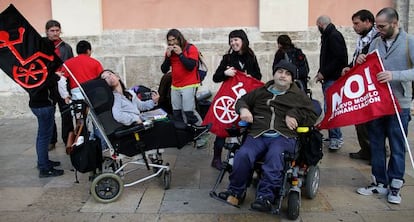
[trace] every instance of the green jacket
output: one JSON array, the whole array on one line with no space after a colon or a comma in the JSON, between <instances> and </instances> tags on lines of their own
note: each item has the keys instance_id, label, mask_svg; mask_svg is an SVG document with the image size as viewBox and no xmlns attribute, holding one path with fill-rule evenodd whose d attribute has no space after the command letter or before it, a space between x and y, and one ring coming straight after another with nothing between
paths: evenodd
<instances>
[{"instance_id":1,"label":"green jacket","mask_svg":"<svg viewBox=\"0 0 414 222\"><path fill-rule=\"evenodd\" d=\"M318 118L315 112L311 99L293 83L285 94L276 96L267 89L274 84L273 80L266 83L265 86L258 88L241 97L236 104L236 110L239 114L241 108L245 108L249 109L253 116L253 122L249 131L249 134L254 137L258 137L268 130L275 130L282 135L289 138L297 137L296 131L289 129L285 123L285 116L288 115L295 118L297 121L299 126L312 126Z\"/></svg>"}]
</instances>

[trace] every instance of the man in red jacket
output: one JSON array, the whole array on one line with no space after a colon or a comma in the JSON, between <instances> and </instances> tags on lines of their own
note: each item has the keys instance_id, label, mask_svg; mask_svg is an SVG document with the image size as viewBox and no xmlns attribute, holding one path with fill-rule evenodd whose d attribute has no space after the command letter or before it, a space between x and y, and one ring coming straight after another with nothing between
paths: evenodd
<instances>
[{"instance_id":1,"label":"man in red jacket","mask_svg":"<svg viewBox=\"0 0 414 222\"><path fill-rule=\"evenodd\" d=\"M97 78L103 70L101 63L95 59L91 57L91 45L88 41L82 40L77 44L76 49L78 56L72 58L68 60L63 64L67 66L63 69L63 78L59 82L59 92L61 96L68 105L72 99L77 100L84 99L79 89L79 85L90 80ZM65 78L68 80L71 96L67 90Z\"/></svg>"}]
</instances>

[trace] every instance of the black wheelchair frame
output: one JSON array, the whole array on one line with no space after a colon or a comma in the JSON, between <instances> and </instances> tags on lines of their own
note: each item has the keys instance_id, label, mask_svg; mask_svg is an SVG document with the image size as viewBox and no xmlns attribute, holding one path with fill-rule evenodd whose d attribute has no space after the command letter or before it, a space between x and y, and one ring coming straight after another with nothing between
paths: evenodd
<instances>
[{"instance_id":1,"label":"black wheelchair frame","mask_svg":"<svg viewBox=\"0 0 414 222\"><path fill-rule=\"evenodd\" d=\"M272 209L271 213L279 215L282 207L283 199L287 197L288 201L288 219L295 220L299 215L301 200L301 193L303 188L307 198L312 199L315 197L319 187L320 175L319 167L316 165L306 165L303 160L300 160L301 142L306 141L304 137L308 136L311 130L317 130L312 127L299 127L297 131L299 135L297 145L294 153L283 152L284 158L284 165L282 185L281 189L276 194L276 202ZM219 197L217 193L217 188L221 183L226 173L231 173L235 154L241 146L247 133L246 127L238 127L234 126L225 130L230 134L226 139L224 149L227 150L226 158L223 162L223 167L221 169L213 187L209 194L213 198L225 202L227 202ZM262 162L259 161L255 163L254 171L258 175L255 179L251 174L251 179L248 183L248 186L257 184L257 182L260 178L260 174ZM237 205L233 205L231 206L240 207ZM242 203L244 198L243 196L241 201Z\"/></svg>"}]
</instances>

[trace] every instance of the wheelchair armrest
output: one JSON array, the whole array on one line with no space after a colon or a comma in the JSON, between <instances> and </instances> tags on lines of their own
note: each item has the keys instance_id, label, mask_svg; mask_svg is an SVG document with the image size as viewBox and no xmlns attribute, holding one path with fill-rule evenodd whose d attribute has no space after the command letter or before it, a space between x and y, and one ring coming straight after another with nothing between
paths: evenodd
<instances>
[{"instance_id":1,"label":"wheelchair armrest","mask_svg":"<svg viewBox=\"0 0 414 222\"><path fill-rule=\"evenodd\" d=\"M135 124L125 127L120 128L122 129L117 129L114 133L113 135L117 138L123 137L124 136L129 135L134 133L143 131L153 127L153 125L152 121L146 121L144 122L139 124Z\"/></svg>"}]
</instances>

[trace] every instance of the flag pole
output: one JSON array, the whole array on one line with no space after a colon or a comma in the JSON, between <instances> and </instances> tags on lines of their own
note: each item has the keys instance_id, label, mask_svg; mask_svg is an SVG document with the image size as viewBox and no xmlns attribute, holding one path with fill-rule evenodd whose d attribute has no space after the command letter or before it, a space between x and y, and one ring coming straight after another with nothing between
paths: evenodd
<instances>
[{"instance_id":1,"label":"flag pole","mask_svg":"<svg viewBox=\"0 0 414 222\"><path fill-rule=\"evenodd\" d=\"M413 158L408 141L407 136L404 130L401 119L400 114L399 114L395 99L390 85L388 81L387 84L387 86L392 100L395 112L396 115L398 120L401 132L403 136L405 142L405 146L408 151L411 163L413 169L414 171L414 162ZM384 71L385 70L381 59L379 59L379 61L381 65L382 71ZM380 58L380 55L377 48L375 51L375 53L377 53L378 58Z\"/></svg>"},{"instance_id":2,"label":"flag pole","mask_svg":"<svg viewBox=\"0 0 414 222\"><path fill-rule=\"evenodd\" d=\"M391 89L389 82L387 82L387 84L393 103L394 109L396 113L396 114L399 124L401 132L404 138L405 144L405 146L408 151L410 159L413 169L414 171L414 162L412 154L410 148L408 140L403 127L400 115L398 111L398 109L395 102L394 96Z\"/></svg>"},{"instance_id":3,"label":"flag pole","mask_svg":"<svg viewBox=\"0 0 414 222\"><path fill-rule=\"evenodd\" d=\"M88 113L88 116L90 116L93 122L98 129L101 133L103 138L107 145L112 151L113 149L112 145L105 133L105 131L103 127L99 121L98 122L98 117L96 116L94 111ZM62 64L62 65L68 72L75 82L76 84L79 88L83 96L85 101L88 105L91 110L94 110L91 102L83 88L69 68L67 67L65 63Z\"/></svg>"}]
</instances>

